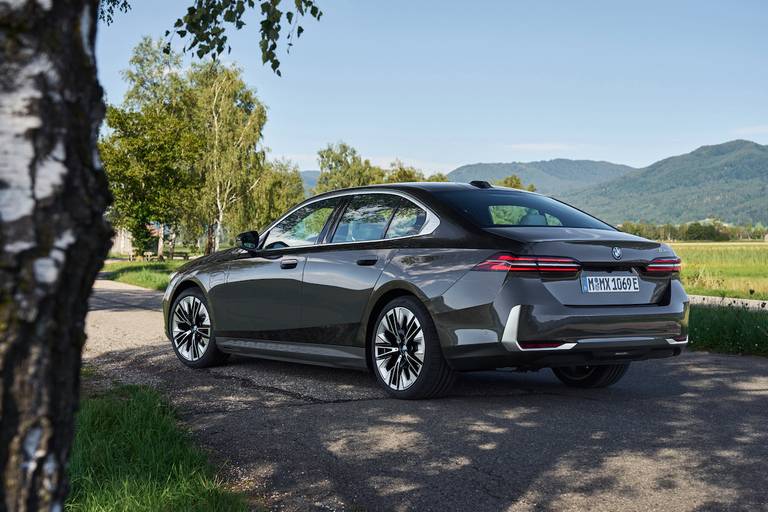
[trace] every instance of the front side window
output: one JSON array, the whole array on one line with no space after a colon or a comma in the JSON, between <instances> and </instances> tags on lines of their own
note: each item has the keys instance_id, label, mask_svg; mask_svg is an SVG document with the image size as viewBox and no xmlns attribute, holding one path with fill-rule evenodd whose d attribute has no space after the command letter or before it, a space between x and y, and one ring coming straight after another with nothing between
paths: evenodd
<instances>
[{"instance_id":1,"label":"front side window","mask_svg":"<svg viewBox=\"0 0 768 512\"><path fill-rule=\"evenodd\" d=\"M393 238L416 235L420 232L425 223L427 215L423 209L405 199L402 199L387 230L386 234L386 238Z\"/></svg>"},{"instance_id":2,"label":"front side window","mask_svg":"<svg viewBox=\"0 0 768 512\"><path fill-rule=\"evenodd\" d=\"M318 201L298 209L280 222L270 230L264 243L264 249L275 249L289 247L297 247L315 244L326 223L340 200L339 198L331 198L326 200Z\"/></svg>"},{"instance_id":3,"label":"front side window","mask_svg":"<svg viewBox=\"0 0 768 512\"><path fill-rule=\"evenodd\" d=\"M481 227L505 227L509 226L520 227L534 226L541 227L563 227L614 230L611 226L581 211L566 204L545 196L509 190L485 190L444 191L435 193L436 197L446 203Z\"/></svg>"},{"instance_id":4,"label":"front side window","mask_svg":"<svg viewBox=\"0 0 768 512\"><path fill-rule=\"evenodd\" d=\"M333 243L376 240L384 238L384 233L391 218L400 200L397 196L382 194L368 194L353 197L348 204L340 220L332 239Z\"/></svg>"}]
</instances>

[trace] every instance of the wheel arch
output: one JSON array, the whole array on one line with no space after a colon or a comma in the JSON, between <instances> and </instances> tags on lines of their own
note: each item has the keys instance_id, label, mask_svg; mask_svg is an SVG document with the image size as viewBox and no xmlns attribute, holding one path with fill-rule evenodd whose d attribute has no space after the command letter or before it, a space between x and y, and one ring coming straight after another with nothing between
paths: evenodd
<instances>
[{"instance_id":1,"label":"wheel arch","mask_svg":"<svg viewBox=\"0 0 768 512\"><path fill-rule=\"evenodd\" d=\"M195 288L199 289L205 298L209 306L207 309L210 316L215 320L213 317L213 309L210 305L210 301L205 289L200 282L193 278L189 279L186 279L177 284L169 298L167 303L168 310L165 316L165 328L166 336L170 337L169 327L170 329L170 317L173 313L173 306L179 295L188 289Z\"/></svg>"}]
</instances>

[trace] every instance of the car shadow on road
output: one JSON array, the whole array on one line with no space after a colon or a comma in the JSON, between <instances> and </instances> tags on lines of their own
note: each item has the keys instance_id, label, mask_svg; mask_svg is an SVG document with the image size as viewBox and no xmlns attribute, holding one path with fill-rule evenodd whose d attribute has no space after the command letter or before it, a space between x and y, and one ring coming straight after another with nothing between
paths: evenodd
<instances>
[{"instance_id":1,"label":"car shadow on road","mask_svg":"<svg viewBox=\"0 0 768 512\"><path fill-rule=\"evenodd\" d=\"M201 442L216 452L230 474L248 481L248 491L286 510L363 508L373 510L545 510L569 508L588 510L760 510L768 503L765 463L768 458L768 360L692 353L676 359L636 364L616 387L598 390L573 390L560 385L549 373L479 372L462 375L450 396L440 400L402 401L388 399L366 373L233 357L227 366L198 371L181 366L166 345L147 348L106 353L90 360L93 366L129 382L149 382L166 392Z\"/></svg>"}]
</instances>

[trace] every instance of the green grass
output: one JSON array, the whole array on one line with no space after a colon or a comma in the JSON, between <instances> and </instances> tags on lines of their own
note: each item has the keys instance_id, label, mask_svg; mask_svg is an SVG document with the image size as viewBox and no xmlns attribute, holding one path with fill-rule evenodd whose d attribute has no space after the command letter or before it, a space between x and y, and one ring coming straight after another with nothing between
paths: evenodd
<instances>
[{"instance_id":1,"label":"green grass","mask_svg":"<svg viewBox=\"0 0 768 512\"><path fill-rule=\"evenodd\" d=\"M745 354L768 356L768 311L741 308L698 306L691 306L689 322L689 347L693 349L714 351L722 353Z\"/></svg>"},{"instance_id":2,"label":"green grass","mask_svg":"<svg viewBox=\"0 0 768 512\"><path fill-rule=\"evenodd\" d=\"M110 274L109 278L118 281L146 288L163 291L167 287L171 273L186 262L182 260L172 260L174 261L156 262L132 262L124 261L105 264L102 270Z\"/></svg>"},{"instance_id":3,"label":"green grass","mask_svg":"<svg viewBox=\"0 0 768 512\"><path fill-rule=\"evenodd\" d=\"M709 295L768 300L768 243L760 242L703 242L699 243L675 243L671 244L675 252L683 259L682 279L688 293L700 295Z\"/></svg>"},{"instance_id":4,"label":"green grass","mask_svg":"<svg viewBox=\"0 0 768 512\"><path fill-rule=\"evenodd\" d=\"M247 509L245 498L224 488L202 450L194 446L188 433L179 428L173 411L152 388L136 386L122 386L83 400L77 418L76 434L69 471L71 484L71 492L65 508L71 512L212 511L243 511Z\"/></svg>"}]
</instances>

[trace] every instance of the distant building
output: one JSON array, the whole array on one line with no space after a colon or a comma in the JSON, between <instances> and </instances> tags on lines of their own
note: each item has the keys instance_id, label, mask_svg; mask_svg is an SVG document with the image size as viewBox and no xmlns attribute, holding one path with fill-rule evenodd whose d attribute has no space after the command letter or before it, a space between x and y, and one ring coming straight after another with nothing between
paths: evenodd
<instances>
[{"instance_id":1,"label":"distant building","mask_svg":"<svg viewBox=\"0 0 768 512\"><path fill-rule=\"evenodd\" d=\"M129 231L124 228L117 228L115 231L115 235L112 241L112 246L109 252L117 254L126 255L133 254L133 250L132 237Z\"/></svg>"}]
</instances>

